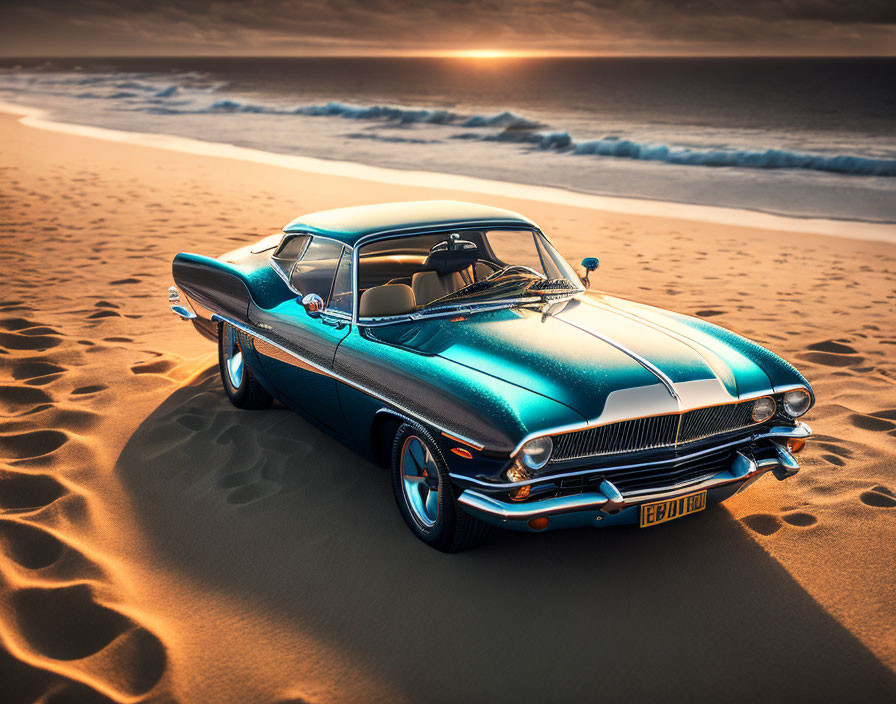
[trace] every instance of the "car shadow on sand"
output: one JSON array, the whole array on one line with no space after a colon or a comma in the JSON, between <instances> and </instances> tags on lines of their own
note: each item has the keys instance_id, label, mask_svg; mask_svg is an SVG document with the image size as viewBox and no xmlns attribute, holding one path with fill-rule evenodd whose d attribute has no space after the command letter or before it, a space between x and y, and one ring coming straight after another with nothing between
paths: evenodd
<instances>
[{"instance_id":1,"label":"car shadow on sand","mask_svg":"<svg viewBox=\"0 0 896 704\"><path fill-rule=\"evenodd\" d=\"M533 535L494 531L486 544L473 551L447 556L422 545L404 526L392 498L388 472L368 463L288 410L241 412L228 404L213 369L175 392L140 425L119 457L116 469L159 562L218 591L225 591L346 653L411 701L592 701L623 696L630 701L832 701L885 701L896 692L894 675L823 609L720 507L655 529L617 528L576 530Z\"/></svg>"}]
</instances>

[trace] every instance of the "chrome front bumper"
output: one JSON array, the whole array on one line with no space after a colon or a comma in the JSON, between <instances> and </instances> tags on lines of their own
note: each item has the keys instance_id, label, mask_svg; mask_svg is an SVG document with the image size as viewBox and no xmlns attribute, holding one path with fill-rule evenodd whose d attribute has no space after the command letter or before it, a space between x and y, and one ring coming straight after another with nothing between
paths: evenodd
<instances>
[{"instance_id":1,"label":"chrome front bumper","mask_svg":"<svg viewBox=\"0 0 896 704\"><path fill-rule=\"evenodd\" d=\"M600 484L597 491L554 497L527 502L504 501L474 489L465 489L457 499L463 510L490 524L517 530L537 530L528 524L535 518L548 518L548 528L596 523L623 513L641 504L670 499L705 490L718 501L742 490L768 471L772 471L778 480L782 480L797 473L800 467L795 457L784 445L788 439L803 439L811 435L811 429L805 423L799 423L793 428L776 428L764 437L772 441L773 456L756 458L749 449L738 450L730 467L726 470L694 483L623 495L611 481L613 468L601 468L601 472L611 476ZM634 522L629 520L609 520L605 523Z\"/></svg>"}]
</instances>

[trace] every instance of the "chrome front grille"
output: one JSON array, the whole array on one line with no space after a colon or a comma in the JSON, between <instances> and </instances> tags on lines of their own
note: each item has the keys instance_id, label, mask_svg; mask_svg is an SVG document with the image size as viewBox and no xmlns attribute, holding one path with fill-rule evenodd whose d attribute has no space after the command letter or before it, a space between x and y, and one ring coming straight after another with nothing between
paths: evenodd
<instances>
[{"instance_id":1,"label":"chrome front grille","mask_svg":"<svg viewBox=\"0 0 896 704\"><path fill-rule=\"evenodd\" d=\"M755 424L752 418L753 400L745 402L697 409L680 414L681 420L676 444L683 444L700 440L711 436L749 427Z\"/></svg>"},{"instance_id":2,"label":"chrome front grille","mask_svg":"<svg viewBox=\"0 0 896 704\"><path fill-rule=\"evenodd\" d=\"M682 413L648 417L618 422L554 436L554 451L550 463L608 455L674 447L721 434L747 428L756 424L752 418L753 400L736 403L697 409Z\"/></svg>"}]
</instances>

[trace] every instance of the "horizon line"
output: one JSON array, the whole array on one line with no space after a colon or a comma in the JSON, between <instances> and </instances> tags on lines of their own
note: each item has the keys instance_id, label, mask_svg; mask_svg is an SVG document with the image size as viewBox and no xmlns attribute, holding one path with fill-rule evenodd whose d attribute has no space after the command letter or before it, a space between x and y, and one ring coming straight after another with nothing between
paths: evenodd
<instances>
[{"instance_id":1,"label":"horizon line","mask_svg":"<svg viewBox=\"0 0 896 704\"><path fill-rule=\"evenodd\" d=\"M381 53L307 54L194 53L150 54L43 54L0 56L0 61L70 59L94 60L99 59L165 59L218 58L291 59L297 58L310 59L408 59L429 58L489 62L525 59L598 58L613 59L732 59L767 58L781 59L836 58L851 59L896 58L896 53L888 54L808 53L804 54L758 53L692 53L642 53L638 54L618 53L552 52L515 52L511 50L492 56L475 55L475 50L431 52Z\"/></svg>"}]
</instances>

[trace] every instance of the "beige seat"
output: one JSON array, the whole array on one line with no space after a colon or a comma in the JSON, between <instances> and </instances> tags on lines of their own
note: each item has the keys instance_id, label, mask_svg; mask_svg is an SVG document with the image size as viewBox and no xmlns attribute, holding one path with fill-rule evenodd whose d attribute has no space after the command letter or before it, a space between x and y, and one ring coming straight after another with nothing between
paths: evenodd
<instances>
[{"instance_id":1,"label":"beige seat","mask_svg":"<svg viewBox=\"0 0 896 704\"><path fill-rule=\"evenodd\" d=\"M426 271L413 274L411 284L417 305L424 305L460 289L465 285L465 281L459 272L441 275L434 271Z\"/></svg>"},{"instance_id":2,"label":"beige seat","mask_svg":"<svg viewBox=\"0 0 896 704\"><path fill-rule=\"evenodd\" d=\"M411 287L405 284L388 284L370 288L362 293L359 304L359 317L380 317L394 315L401 315L413 312L416 306L414 293Z\"/></svg>"}]
</instances>

